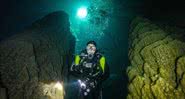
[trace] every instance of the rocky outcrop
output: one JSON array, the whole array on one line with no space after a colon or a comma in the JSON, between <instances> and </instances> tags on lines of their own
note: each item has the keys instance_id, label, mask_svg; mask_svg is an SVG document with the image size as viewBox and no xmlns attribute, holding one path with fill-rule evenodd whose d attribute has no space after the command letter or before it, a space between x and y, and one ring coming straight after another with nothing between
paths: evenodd
<instances>
[{"instance_id":1,"label":"rocky outcrop","mask_svg":"<svg viewBox=\"0 0 185 99\"><path fill-rule=\"evenodd\" d=\"M64 95L64 91L63 84L67 79L68 75L68 67L71 62L71 57L74 50L75 43L75 39L70 32L69 25L68 15L62 11L57 11L59 12L54 12L40 19L34 23L29 27L21 33L18 34L5 40L0 43L0 71L1 83L3 87L7 89L7 95L9 99L63 99Z\"/></svg>"},{"instance_id":2,"label":"rocky outcrop","mask_svg":"<svg viewBox=\"0 0 185 99\"><path fill-rule=\"evenodd\" d=\"M160 25L154 24L150 21L146 19L139 17L138 17L132 21L131 26L131 30L129 36L129 55L130 65L127 69L128 78L129 78L128 90L128 94L127 99L185 99L185 74L184 76L185 70L185 31L181 29L175 27L171 27L164 25Z\"/></svg>"}]
</instances>

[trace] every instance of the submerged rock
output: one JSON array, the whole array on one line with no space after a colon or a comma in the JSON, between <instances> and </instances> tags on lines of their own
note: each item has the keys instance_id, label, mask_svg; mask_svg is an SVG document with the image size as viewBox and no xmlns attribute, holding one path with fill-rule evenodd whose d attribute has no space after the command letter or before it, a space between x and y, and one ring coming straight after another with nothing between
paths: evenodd
<instances>
[{"instance_id":1,"label":"submerged rock","mask_svg":"<svg viewBox=\"0 0 185 99\"><path fill-rule=\"evenodd\" d=\"M64 88L58 92L54 84L57 84L58 81L62 83L67 81L68 73L68 66L70 65L72 58L72 54L74 50L75 43L75 39L70 32L69 25L68 15L62 11L57 11L59 12L54 12L40 19L34 23L30 27L26 29L22 32L5 40L0 43L0 71L1 83L7 90L7 95L9 99L63 99L62 95L64 95L60 93L64 93Z\"/></svg>"},{"instance_id":2,"label":"submerged rock","mask_svg":"<svg viewBox=\"0 0 185 99\"><path fill-rule=\"evenodd\" d=\"M136 17L138 18L134 19L131 25L131 32L129 35L129 55L130 65L127 69L127 72L129 80L128 90L129 92L127 98L128 99L184 99L185 97L185 74L184 76L185 70L185 31L181 29L164 25L160 25L154 24L148 20L140 17Z\"/></svg>"}]
</instances>

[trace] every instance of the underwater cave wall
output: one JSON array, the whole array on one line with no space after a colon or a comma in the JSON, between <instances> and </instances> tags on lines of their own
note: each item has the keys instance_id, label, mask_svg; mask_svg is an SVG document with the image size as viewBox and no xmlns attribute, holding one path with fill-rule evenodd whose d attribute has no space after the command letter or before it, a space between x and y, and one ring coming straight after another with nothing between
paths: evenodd
<instances>
[{"instance_id":1,"label":"underwater cave wall","mask_svg":"<svg viewBox=\"0 0 185 99\"><path fill-rule=\"evenodd\" d=\"M131 26L129 37L129 56L130 66L128 66L127 70L127 74L129 79L128 86L128 92L127 99L184 99L185 97L185 41L185 31L182 29L175 27L168 26L163 24L155 24L148 20L140 17L137 17L132 21Z\"/></svg>"},{"instance_id":2,"label":"underwater cave wall","mask_svg":"<svg viewBox=\"0 0 185 99\"><path fill-rule=\"evenodd\" d=\"M11 37L5 40L0 43L0 72L1 82L0 84L2 88L7 89L7 98L10 99L63 99L64 91L59 84L57 84L58 80L61 84L67 81L68 73L68 67L70 64L72 59L72 55L74 51L75 39L70 32L70 28L69 23L68 16L65 12L61 11L57 11L45 16L34 23L29 27L22 32ZM61 92L57 89L62 89L63 91Z\"/></svg>"}]
</instances>

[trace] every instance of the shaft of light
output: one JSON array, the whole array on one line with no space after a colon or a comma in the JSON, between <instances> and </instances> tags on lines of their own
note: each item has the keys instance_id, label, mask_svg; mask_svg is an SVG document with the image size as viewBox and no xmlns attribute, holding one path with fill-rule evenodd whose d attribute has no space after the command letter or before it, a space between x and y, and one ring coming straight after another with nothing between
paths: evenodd
<instances>
[{"instance_id":1,"label":"shaft of light","mask_svg":"<svg viewBox=\"0 0 185 99\"><path fill-rule=\"evenodd\" d=\"M60 90L63 90L63 87L61 83L59 82L57 82L54 87Z\"/></svg>"}]
</instances>

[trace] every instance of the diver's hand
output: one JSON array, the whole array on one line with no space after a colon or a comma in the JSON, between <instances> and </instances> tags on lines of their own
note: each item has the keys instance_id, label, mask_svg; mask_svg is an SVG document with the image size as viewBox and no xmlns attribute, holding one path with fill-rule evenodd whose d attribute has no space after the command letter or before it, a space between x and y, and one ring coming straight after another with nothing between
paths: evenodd
<instances>
[{"instance_id":1,"label":"diver's hand","mask_svg":"<svg viewBox=\"0 0 185 99\"><path fill-rule=\"evenodd\" d=\"M74 67L74 71L79 73L83 73L83 68L82 70L81 65L75 65Z\"/></svg>"}]
</instances>

